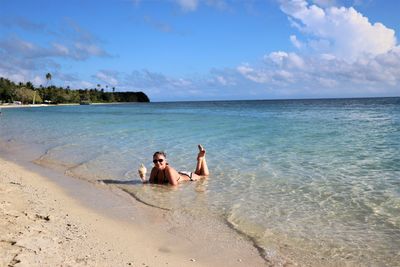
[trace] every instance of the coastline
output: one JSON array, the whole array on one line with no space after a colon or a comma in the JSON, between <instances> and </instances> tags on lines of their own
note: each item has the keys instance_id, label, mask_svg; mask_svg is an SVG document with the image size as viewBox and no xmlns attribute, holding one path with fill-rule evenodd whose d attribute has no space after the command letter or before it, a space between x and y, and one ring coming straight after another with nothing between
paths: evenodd
<instances>
[{"instance_id":1,"label":"coastline","mask_svg":"<svg viewBox=\"0 0 400 267\"><path fill-rule=\"evenodd\" d=\"M194 229L189 226L185 232L186 225L169 225L167 212L145 206L120 192L114 192L107 187L98 188L84 181L74 181L89 197L86 203L69 192L52 179L34 171L28 165L22 166L0 156L0 194L2 200L0 204L2 214L0 221L2 226L0 231L1 265L13 266L18 263L31 266L55 265L68 266L100 265L105 266L236 266L265 266L265 262L249 241L239 236L225 240L224 235L216 236L214 240L209 240L200 229ZM127 205L133 214L124 217L112 216L112 213L117 214L116 205ZM91 207L98 206L104 199L115 204L108 203L109 213Z\"/></svg>"},{"instance_id":2,"label":"coastline","mask_svg":"<svg viewBox=\"0 0 400 267\"><path fill-rule=\"evenodd\" d=\"M72 106L79 105L79 103L73 103L69 104L56 104L58 105L52 104L0 104L0 109L5 108L3 109L12 108L19 108L36 107L42 107L67 106Z\"/></svg>"},{"instance_id":3,"label":"coastline","mask_svg":"<svg viewBox=\"0 0 400 267\"><path fill-rule=\"evenodd\" d=\"M78 106L81 104L77 103L65 103L63 104L0 104L0 109L5 108L3 109L12 108L20 108L39 107L47 107L66 106ZM115 102L105 103L99 102L97 103L90 103L90 105L118 105L125 104L142 103L140 102Z\"/></svg>"}]
</instances>

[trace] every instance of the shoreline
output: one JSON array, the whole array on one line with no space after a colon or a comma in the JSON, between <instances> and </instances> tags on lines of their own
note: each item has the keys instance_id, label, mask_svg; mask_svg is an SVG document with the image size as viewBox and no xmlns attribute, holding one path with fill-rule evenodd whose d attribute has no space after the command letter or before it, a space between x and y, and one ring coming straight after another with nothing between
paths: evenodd
<instances>
[{"instance_id":1,"label":"shoreline","mask_svg":"<svg viewBox=\"0 0 400 267\"><path fill-rule=\"evenodd\" d=\"M1 238L2 261L0 265L13 265L20 262L26 265L94 265L171 266L265 266L265 260L261 258L258 250L247 240L239 235L230 240L220 240L223 236L210 240L203 236L202 230L182 225L171 225L167 211L151 208L133 199L120 190L116 192L108 186L95 186L87 182L68 177L66 183L74 183L71 188L65 184L61 185L51 177L36 172L36 167L11 161L0 154L0 192L2 196L0 206L2 211L1 224L5 226L0 230ZM132 214L117 215L120 206L128 207ZM107 204L104 213L99 204L103 204L105 197ZM79 187L81 192L71 193L71 189ZM87 199L78 197L83 191Z\"/></svg>"},{"instance_id":2,"label":"shoreline","mask_svg":"<svg viewBox=\"0 0 400 267\"><path fill-rule=\"evenodd\" d=\"M58 105L52 104L0 104L0 109L5 108L3 109L12 108L21 108L38 107L44 107L61 106L72 106L81 105L78 103L73 103L69 104L56 104Z\"/></svg>"},{"instance_id":3,"label":"shoreline","mask_svg":"<svg viewBox=\"0 0 400 267\"><path fill-rule=\"evenodd\" d=\"M44 176L53 181L75 200L105 216L131 224L140 223L145 224L148 220L134 221L143 217L135 208L142 207L152 213L149 220L159 220L160 236L174 232L176 243L186 239L202 248L207 241L222 240L218 226L227 224L256 247L260 248L259 253L268 265L284 266L287 261L303 266L332 266L341 265L356 266L360 264L392 265L398 262L398 234L396 206L397 196L382 192L393 192L396 163L396 148L390 145L396 139L392 134L398 127L388 118L397 118L397 99L389 101L355 101L343 110L343 103L339 102L331 106L330 102L308 106L308 102L296 104L289 109L285 103L275 106L262 102L257 108L251 103L200 104L194 106L183 104L128 105L119 107L108 105L91 108L69 107L52 108L4 110L0 120L0 154L36 173L43 173L37 169L49 171ZM199 139L210 147L209 160L212 176L204 182L184 183L175 189L154 185L143 186L137 178L137 166L143 162L148 166L153 164L148 159L156 149L169 149L171 163L181 169L190 169L193 165L193 150ZM108 190L122 198L124 194L119 190L125 190L138 200L155 207L166 207L168 211L149 209L127 198L117 203ZM365 162L363 149L375 157L370 163L382 173L374 172L368 174L363 167ZM293 151L286 152L282 142L282 135L288 138L283 141L294 146ZM333 132L338 145L333 147L329 141ZM102 197L82 197L93 191ZM205 252L203 257L194 257L199 261L209 260ZM292 136L289 129L304 129ZM354 152L353 143L358 144L362 150ZM166 122L175 121L174 127L165 127ZM56 178L50 172L69 176ZM369 129L379 129L372 135L368 134ZM386 201L378 203L371 202L372 198ZM319 116L329 109L326 119ZM85 190L87 184L97 190ZM278 131L272 130L278 125L283 128ZM382 136L389 138L382 144ZM308 142L316 137L317 143ZM203 132L204 122L209 123ZM373 212L375 208L385 213ZM356 155L360 159L352 163Z\"/></svg>"},{"instance_id":4,"label":"shoreline","mask_svg":"<svg viewBox=\"0 0 400 267\"><path fill-rule=\"evenodd\" d=\"M39 107L48 107L67 106L79 106L82 104L78 103L65 103L63 104L0 104L0 111L3 107L4 109L11 108L20 108ZM98 102L100 103L91 103L88 105L117 105L126 104L141 103L145 103L143 102L116 102L104 103Z\"/></svg>"}]
</instances>

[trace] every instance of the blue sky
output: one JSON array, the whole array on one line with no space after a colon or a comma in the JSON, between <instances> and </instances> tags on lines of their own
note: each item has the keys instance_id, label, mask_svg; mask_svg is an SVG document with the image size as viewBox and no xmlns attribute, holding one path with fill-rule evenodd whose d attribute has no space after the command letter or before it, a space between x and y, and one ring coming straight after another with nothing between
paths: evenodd
<instances>
[{"instance_id":1,"label":"blue sky","mask_svg":"<svg viewBox=\"0 0 400 267\"><path fill-rule=\"evenodd\" d=\"M397 38L400 31L400 1L394 0L167 0L34 0L1 0L0 11L0 76L19 82L31 81L37 86L46 84L45 73L50 72L53 76L52 84L72 88L95 88L99 83L106 91L115 86L116 91L143 91L154 101L208 100L344 97L400 96L400 46Z\"/></svg>"}]
</instances>

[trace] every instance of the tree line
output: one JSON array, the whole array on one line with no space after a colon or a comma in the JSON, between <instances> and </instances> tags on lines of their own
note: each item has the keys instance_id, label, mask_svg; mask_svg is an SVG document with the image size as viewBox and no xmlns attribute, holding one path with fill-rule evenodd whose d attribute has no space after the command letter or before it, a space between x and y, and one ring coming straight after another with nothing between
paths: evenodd
<instances>
[{"instance_id":1,"label":"tree line","mask_svg":"<svg viewBox=\"0 0 400 267\"><path fill-rule=\"evenodd\" d=\"M21 82L17 84L5 78L0 77L0 103L11 103L18 101L24 104L41 103L59 104L64 103L100 103L123 102L150 102L148 96L142 92L115 92L115 88L112 88L113 92L107 92L98 85L98 88L88 89L70 89L69 86L65 88L52 85L43 87L43 86L36 87L30 82L23 83ZM51 80L51 74L47 73L46 77L47 81Z\"/></svg>"}]
</instances>

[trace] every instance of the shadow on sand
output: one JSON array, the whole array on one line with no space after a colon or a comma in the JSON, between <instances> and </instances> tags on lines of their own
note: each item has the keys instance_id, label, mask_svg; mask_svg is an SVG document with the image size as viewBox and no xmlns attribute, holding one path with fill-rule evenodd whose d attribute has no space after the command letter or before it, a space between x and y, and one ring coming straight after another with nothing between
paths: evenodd
<instances>
[{"instance_id":1,"label":"shadow on sand","mask_svg":"<svg viewBox=\"0 0 400 267\"><path fill-rule=\"evenodd\" d=\"M136 180L119 180L105 179L103 180L98 180L96 181L102 183L106 184L123 185L133 185L144 184L140 181Z\"/></svg>"},{"instance_id":2,"label":"shadow on sand","mask_svg":"<svg viewBox=\"0 0 400 267\"><path fill-rule=\"evenodd\" d=\"M102 183L109 185L146 185L141 182L142 181L134 180L119 180L106 179L102 180L97 180L97 182ZM156 205L147 202L138 197L135 193L123 187L120 187L121 190L127 193L138 201L148 206L150 206L159 209L169 211L170 209L168 208L160 207ZM167 187L163 185L152 185L153 187L155 186L159 186L159 187L164 189L171 190L171 187Z\"/></svg>"}]
</instances>

